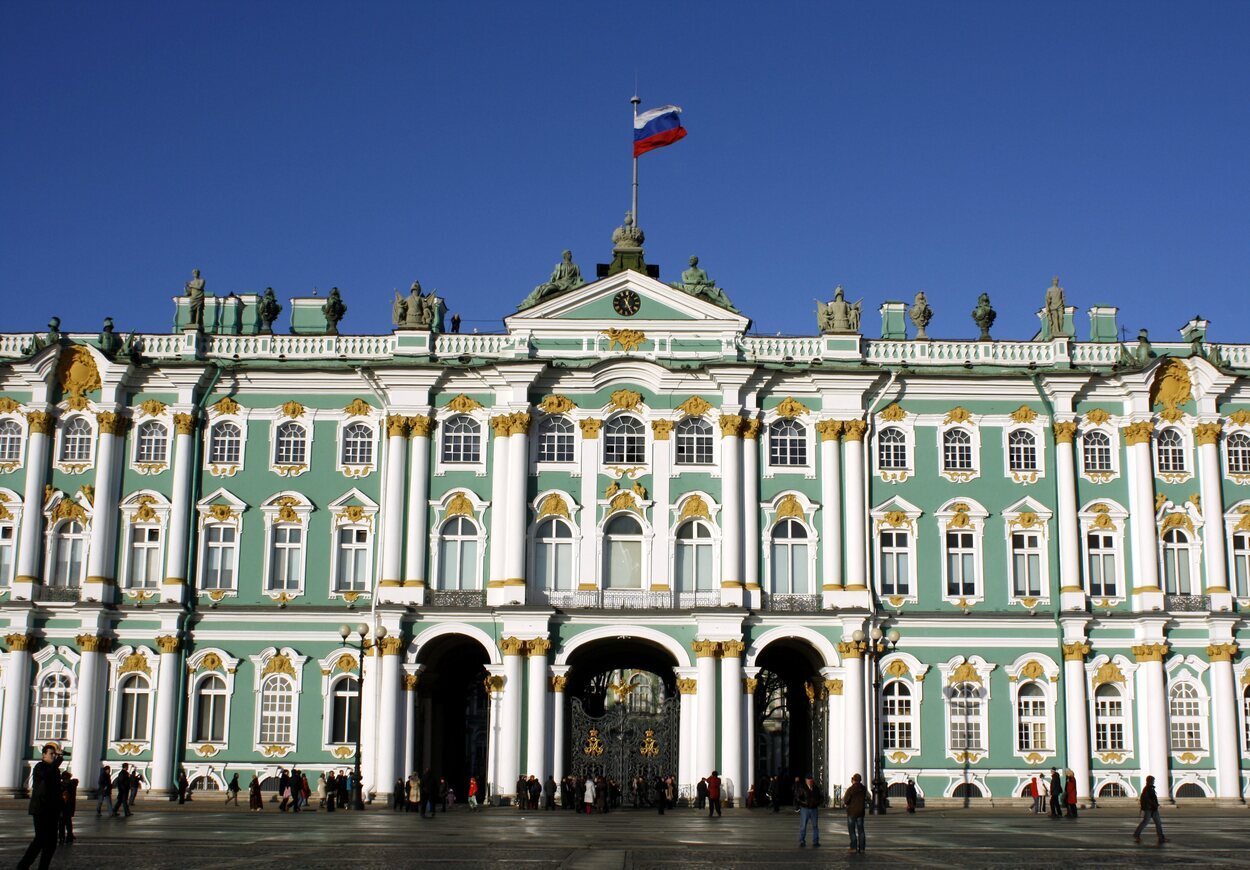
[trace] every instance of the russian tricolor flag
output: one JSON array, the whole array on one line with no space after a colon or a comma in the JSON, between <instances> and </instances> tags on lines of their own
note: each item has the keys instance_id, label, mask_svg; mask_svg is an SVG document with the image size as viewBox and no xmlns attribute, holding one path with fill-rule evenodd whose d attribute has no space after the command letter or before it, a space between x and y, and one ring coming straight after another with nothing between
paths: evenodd
<instances>
[{"instance_id":1,"label":"russian tricolor flag","mask_svg":"<svg viewBox=\"0 0 1250 870\"><path fill-rule=\"evenodd\" d=\"M679 116L682 111L680 107L670 105L646 111L637 115L634 122L634 149L633 153L635 158L651 150L669 145L685 137L687 132L681 124Z\"/></svg>"}]
</instances>

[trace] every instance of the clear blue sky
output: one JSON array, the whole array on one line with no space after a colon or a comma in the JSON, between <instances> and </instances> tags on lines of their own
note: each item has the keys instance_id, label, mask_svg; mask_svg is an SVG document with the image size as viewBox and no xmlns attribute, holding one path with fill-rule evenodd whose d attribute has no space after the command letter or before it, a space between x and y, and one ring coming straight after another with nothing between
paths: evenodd
<instances>
[{"instance_id":1,"label":"clear blue sky","mask_svg":"<svg viewBox=\"0 0 1250 870\"><path fill-rule=\"evenodd\" d=\"M637 81L644 107L682 105L688 138L642 158L641 223L648 235L647 258L674 281L692 252L762 332L814 333L814 298L829 299L837 282L864 302L866 335L878 333L877 305L925 290L936 313L930 332L935 337L974 337L970 311L986 291L999 311L996 338L1031 338L1045 286L1059 274L1073 305L1118 304L1121 325L1168 341L1197 312L1212 320L1212 339L1250 341L1250 2L584 3L67 2L8 0L0 5L0 294L4 332L37 329L55 312L73 331L95 331L108 313L122 330L169 330L171 302L196 266L216 294L276 288L280 299L339 286L349 307L345 332L388 332L391 291L418 278L482 331L494 330L570 246L586 274L610 257L610 235L629 206L630 97Z\"/></svg>"}]
</instances>

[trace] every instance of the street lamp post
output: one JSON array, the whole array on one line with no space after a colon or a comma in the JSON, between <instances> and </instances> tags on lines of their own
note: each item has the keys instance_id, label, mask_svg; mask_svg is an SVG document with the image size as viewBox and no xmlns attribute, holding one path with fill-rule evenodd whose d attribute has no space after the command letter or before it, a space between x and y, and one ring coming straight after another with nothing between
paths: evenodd
<instances>
[{"instance_id":1,"label":"street lamp post","mask_svg":"<svg viewBox=\"0 0 1250 870\"><path fill-rule=\"evenodd\" d=\"M349 646L357 650L360 676L357 689L357 701L354 718L355 746L353 788L353 809L359 811L364 810L361 766L362 762L361 741L361 725L364 695L364 644L369 631L369 626L363 622L354 627L357 640L353 643L348 643L353 633L353 626L345 624L340 625L341 646ZM378 642L383 639L387 632L385 626L379 626L375 632Z\"/></svg>"},{"instance_id":2,"label":"street lamp post","mask_svg":"<svg viewBox=\"0 0 1250 870\"><path fill-rule=\"evenodd\" d=\"M869 634L870 642L865 644L865 634L858 629L853 635L853 640L865 646L872 677L872 710L873 730L872 734L873 778L872 783L874 800L872 806L875 813L884 815L887 810L887 787L884 775L884 756L883 723L881 715L881 682L880 659L895 649L902 635L894 628L885 633L879 626L873 626Z\"/></svg>"}]
</instances>

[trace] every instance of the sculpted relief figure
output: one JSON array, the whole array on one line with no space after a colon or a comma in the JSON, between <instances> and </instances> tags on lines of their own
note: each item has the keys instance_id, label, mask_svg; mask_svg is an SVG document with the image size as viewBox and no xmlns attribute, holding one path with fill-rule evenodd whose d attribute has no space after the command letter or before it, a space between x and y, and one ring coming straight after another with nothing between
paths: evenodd
<instances>
[{"instance_id":1,"label":"sculpted relief figure","mask_svg":"<svg viewBox=\"0 0 1250 870\"><path fill-rule=\"evenodd\" d=\"M855 333L859 331L860 323L862 300L852 304L845 302L843 286L839 285L835 289L835 295L833 300L826 304L818 301L818 327L821 334L844 333Z\"/></svg>"},{"instance_id":2,"label":"sculpted relief figure","mask_svg":"<svg viewBox=\"0 0 1250 870\"><path fill-rule=\"evenodd\" d=\"M582 286L586 283L582 277L579 266L573 261L571 250L565 250L562 254L561 262L557 263L553 270L548 282L538 285L518 306L518 310L528 308L548 297Z\"/></svg>"},{"instance_id":3,"label":"sculpted relief figure","mask_svg":"<svg viewBox=\"0 0 1250 870\"><path fill-rule=\"evenodd\" d=\"M1066 303L1064 290L1059 284L1059 279L1056 275L1052 280L1052 284L1046 291L1044 301L1045 314L1049 330L1049 337L1054 338L1066 335L1065 326Z\"/></svg>"},{"instance_id":4,"label":"sculpted relief figure","mask_svg":"<svg viewBox=\"0 0 1250 870\"><path fill-rule=\"evenodd\" d=\"M718 287L714 281L710 279L705 271L699 267L699 256L690 256L689 261L689 268L682 273L680 283L674 283L670 285L695 297L700 298L731 311L737 312L736 308L729 299L723 289Z\"/></svg>"},{"instance_id":5,"label":"sculpted relief figure","mask_svg":"<svg viewBox=\"0 0 1250 870\"><path fill-rule=\"evenodd\" d=\"M913 304L909 310L909 317L917 330L916 339L928 339L926 329L933 317L933 312L928 304L924 292L920 291L916 295Z\"/></svg>"},{"instance_id":6,"label":"sculpted relief figure","mask_svg":"<svg viewBox=\"0 0 1250 870\"><path fill-rule=\"evenodd\" d=\"M189 325L202 331L204 324L205 298L205 280L201 278L200 269L194 269L192 279L185 283L185 295L190 301L189 308L190 318Z\"/></svg>"}]
</instances>

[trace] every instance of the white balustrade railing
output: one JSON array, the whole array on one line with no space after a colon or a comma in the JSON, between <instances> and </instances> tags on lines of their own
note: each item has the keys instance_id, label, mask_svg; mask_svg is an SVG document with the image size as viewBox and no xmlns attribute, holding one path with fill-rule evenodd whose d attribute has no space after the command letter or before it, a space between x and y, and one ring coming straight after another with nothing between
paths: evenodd
<instances>
[{"instance_id":1,"label":"white balustrade railing","mask_svg":"<svg viewBox=\"0 0 1250 870\"><path fill-rule=\"evenodd\" d=\"M23 350L31 343L32 335L28 333L12 333L0 335L0 358L17 358L23 356Z\"/></svg>"},{"instance_id":2,"label":"white balustrade railing","mask_svg":"<svg viewBox=\"0 0 1250 870\"><path fill-rule=\"evenodd\" d=\"M465 356L484 358L488 357L510 355L519 347L524 347L522 338L506 334L467 334L451 333L437 335L434 344L435 355L442 358Z\"/></svg>"},{"instance_id":3,"label":"white balustrade railing","mask_svg":"<svg viewBox=\"0 0 1250 870\"><path fill-rule=\"evenodd\" d=\"M745 336L742 341L742 349L747 361L809 361L822 355L823 342L820 337L766 336Z\"/></svg>"},{"instance_id":4,"label":"white balustrade railing","mask_svg":"<svg viewBox=\"0 0 1250 870\"><path fill-rule=\"evenodd\" d=\"M870 364L887 365L911 364L924 365L957 365L1046 366L1055 363L1055 346L1049 342L1030 342L943 340L898 341L871 340L865 342L864 360Z\"/></svg>"}]
</instances>

